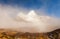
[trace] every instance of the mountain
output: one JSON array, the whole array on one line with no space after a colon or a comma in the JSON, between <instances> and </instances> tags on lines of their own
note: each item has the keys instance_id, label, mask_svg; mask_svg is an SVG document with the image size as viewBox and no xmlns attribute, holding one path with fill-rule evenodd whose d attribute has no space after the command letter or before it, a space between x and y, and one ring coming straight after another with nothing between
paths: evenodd
<instances>
[{"instance_id":1,"label":"mountain","mask_svg":"<svg viewBox=\"0 0 60 39\"><path fill-rule=\"evenodd\" d=\"M17 16L20 21L19 22L24 22L25 24L24 26L26 29L24 29L22 28L22 30L28 31L27 32L32 32L32 29L34 32L50 32L50 31L53 31L53 30L58 29L59 25L58 22L57 22L58 20L55 19L56 18L50 17L50 16L40 16L36 14L36 12L34 10L31 10L28 14L20 13ZM28 29L28 30L27 30Z\"/></svg>"}]
</instances>

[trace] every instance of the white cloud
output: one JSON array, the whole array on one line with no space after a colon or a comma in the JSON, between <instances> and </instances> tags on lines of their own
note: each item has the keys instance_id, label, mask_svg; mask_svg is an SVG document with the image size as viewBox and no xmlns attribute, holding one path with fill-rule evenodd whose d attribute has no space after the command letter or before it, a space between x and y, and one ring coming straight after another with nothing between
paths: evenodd
<instances>
[{"instance_id":1,"label":"white cloud","mask_svg":"<svg viewBox=\"0 0 60 39\"><path fill-rule=\"evenodd\" d=\"M19 8L15 8L11 6L4 6L0 5L0 28L11 29L13 29L24 32L49 32L56 29L60 28L60 23L59 25L60 21L59 19L48 16L41 16L36 13L36 15L34 11L29 13L30 14L23 14L29 11L23 8L17 9ZM21 12L22 12L22 13L21 14ZM18 15L18 16L17 17L17 15Z\"/></svg>"}]
</instances>

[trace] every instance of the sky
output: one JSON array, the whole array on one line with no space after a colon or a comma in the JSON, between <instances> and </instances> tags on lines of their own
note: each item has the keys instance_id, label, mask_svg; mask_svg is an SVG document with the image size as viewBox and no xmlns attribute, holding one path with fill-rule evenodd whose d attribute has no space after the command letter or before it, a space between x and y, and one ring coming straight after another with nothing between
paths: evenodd
<instances>
[{"instance_id":1,"label":"sky","mask_svg":"<svg viewBox=\"0 0 60 39\"><path fill-rule=\"evenodd\" d=\"M36 32L48 32L49 31L50 32L51 30L54 30L59 28L60 29L60 11L59 10L60 10L60 0L0 0L0 28L6 28L6 29L16 29L16 30L20 30L26 32L28 31L31 32L31 29L34 33L36 28ZM27 13L29 13L27 14ZM48 16L48 15L50 15ZM43 14L43 15L42 15ZM52 16L52 17L51 17ZM57 17L57 18L56 17ZM37 31L38 30L38 31ZM49 30L50 30L50 31Z\"/></svg>"},{"instance_id":2,"label":"sky","mask_svg":"<svg viewBox=\"0 0 60 39\"><path fill-rule=\"evenodd\" d=\"M49 15L53 15L60 18L60 0L0 0L0 4L5 5L10 5L14 7L17 6L18 7L22 7L27 9L31 9L35 10L42 9Z\"/></svg>"}]
</instances>

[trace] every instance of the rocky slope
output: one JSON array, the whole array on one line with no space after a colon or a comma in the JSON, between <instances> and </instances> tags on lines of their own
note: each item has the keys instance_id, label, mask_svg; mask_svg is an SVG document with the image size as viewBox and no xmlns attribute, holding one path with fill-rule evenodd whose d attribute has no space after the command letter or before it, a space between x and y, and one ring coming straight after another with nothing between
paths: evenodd
<instances>
[{"instance_id":1,"label":"rocky slope","mask_svg":"<svg viewBox=\"0 0 60 39\"><path fill-rule=\"evenodd\" d=\"M26 33L15 31L3 29L0 29L0 39L60 39L60 29L55 30L51 32L45 33L34 33L24 32Z\"/></svg>"}]
</instances>

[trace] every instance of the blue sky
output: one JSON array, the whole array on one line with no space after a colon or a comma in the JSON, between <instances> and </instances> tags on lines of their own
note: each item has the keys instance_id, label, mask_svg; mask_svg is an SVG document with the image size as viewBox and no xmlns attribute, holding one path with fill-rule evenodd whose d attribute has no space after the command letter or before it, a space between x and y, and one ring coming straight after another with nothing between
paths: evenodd
<instances>
[{"instance_id":1,"label":"blue sky","mask_svg":"<svg viewBox=\"0 0 60 39\"><path fill-rule=\"evenodd\" d=\"M60 17L60 0L0 0L0 4L6 5L10 5L15 6L16 5L20 7L23 7L29 9L29 8L36 9L41 9L39 8L44 7L46 12L48 13L46 14L52 15L53 14L58 17Z\"/></svg>"}]
</instances>

